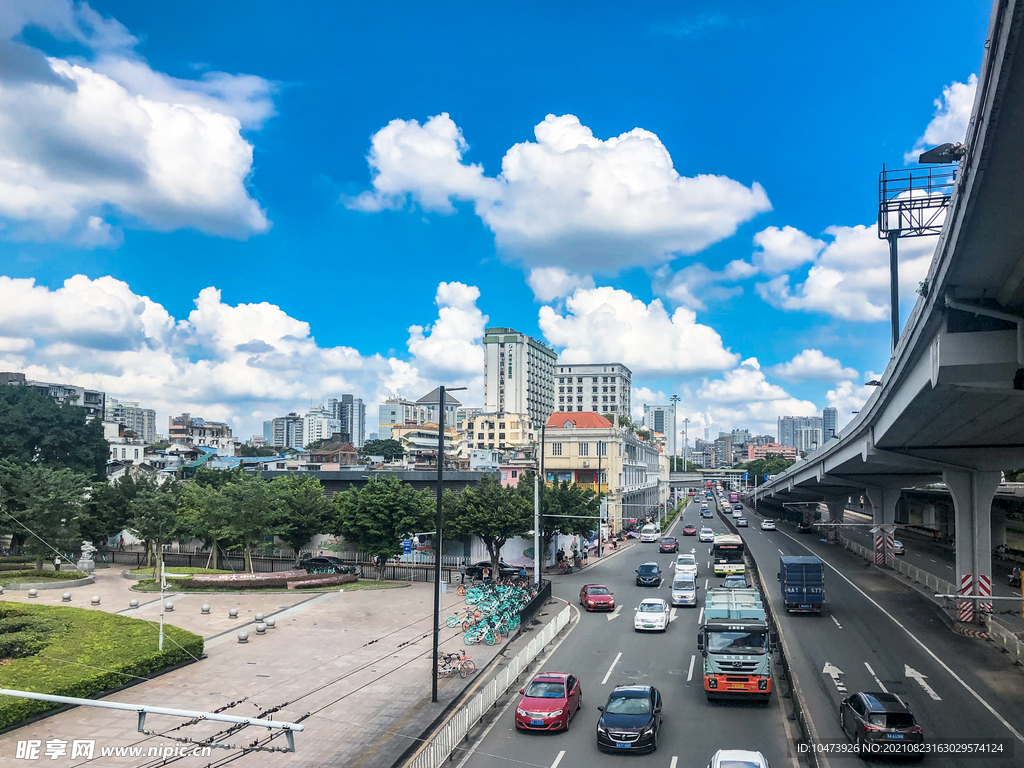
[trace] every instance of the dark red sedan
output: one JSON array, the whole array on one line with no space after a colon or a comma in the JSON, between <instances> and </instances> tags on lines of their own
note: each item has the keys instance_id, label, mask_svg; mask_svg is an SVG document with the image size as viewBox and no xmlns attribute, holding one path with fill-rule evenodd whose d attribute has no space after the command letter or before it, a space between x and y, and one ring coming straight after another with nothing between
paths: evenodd
<instances>
[{"instance_id":1,"label":"dark red sedan","mask_svg":"<svg viewBox=\"0 0 1024 768\"><path fill-rule=\"evenodd\" d=\"M697 528L695 524L686 524L683 529L683 536L693 536L697 535Z\"/></svg>"},{"instance_id":2,"label":"dark red sedan","mask_svg":"<svg viewBox=\"0 0 1024 768\"><path fill-rule=\"evenodd\" d=\"M579 595L580 603L587 611L600 610L614 610L615 604L613 594L605 585L595 584L583 585Z\"/></svg>"},{"instance_id":3,"label":"dark red sedan","mask_svg":"<svg viewBox=\"0 0 1024 768\"><path fill-rule=\"evenodd\" d=\"M678 552L679 546L678 540L674 537L664 537L661 541L659 547L659 552L663 553L672 552Z\"/></svg>"},{"instance_id":4,"label":"dark red sedan","mask_svg":"<svg viewBox=\"0 0 1024 768\"><path fill-rule=\"evenodd\" d=\"M577 678L570 673L539 673L528 686L519 692L523 695L516 708L515 727L519 730L549 731L554 730L567 730L574 714L580 709L582 700L582 688Z\"/></svg>"}]
</instances>

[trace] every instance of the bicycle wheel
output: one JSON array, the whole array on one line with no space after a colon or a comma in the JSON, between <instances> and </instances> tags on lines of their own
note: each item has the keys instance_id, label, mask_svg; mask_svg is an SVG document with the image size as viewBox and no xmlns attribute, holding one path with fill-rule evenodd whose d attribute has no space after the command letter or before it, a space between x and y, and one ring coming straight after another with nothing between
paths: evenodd
<instances>
[{"instance_id":1,"label":"bicycle wheel","mask_svg":"<svg viewBox=\"0 0 1024 768\"><path fill-rule=\"evenodd\" d=\"M498 641L499 634L489 628L484 637L485 642L489 646L495 645Z\"/></svg>"},{"instance_id":2,"label":"bicycle wheel","mask_svg":"<svg viewBox=\"0 0 1024 768\"><path fill-rule=\"evenodd\" d=\"M471 674L475 673L476 669L475 663L470 659L466 659L461 662L460 667L460 676L465 677Z\"/></svg>"},{"instance_id":3,"label":"bicycle wheel","mask_svg":"<svg viewBox=\"0 0 1024 768\"><path fill-rule=\"evenodd\" d=\"M464 585L460 585L457 589L457 594L460 596L465 596L466 592L467 591L465 586Z\"/></svg>"},{"instance_id":4,"label":"bicycle wheel","mask_svg":"<svg viewBox=\"0 0 1024 768\"><path fill-rule=\"evenodd\" d=\"M446 619L446 624L449 628L453 628L459 625L459 621L457 616L451 616Z\"/></svg>"},{"instance_id":5,"label":"bicycle wheel","mask_svg":"<svg viewBox=\"0 0 1024 768\"><path fill-rule=\"evenodd\" d=\"M462 622L462 628L464 632L467 632L470 628L472 626L472 622L467 619Z\"/></svg>"}]
</instances>

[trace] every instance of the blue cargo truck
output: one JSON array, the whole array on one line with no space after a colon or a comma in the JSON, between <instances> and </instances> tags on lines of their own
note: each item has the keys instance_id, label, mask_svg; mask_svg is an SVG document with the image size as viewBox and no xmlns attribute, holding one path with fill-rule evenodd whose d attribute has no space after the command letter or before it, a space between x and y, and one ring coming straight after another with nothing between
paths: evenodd
<instances>
[{"instance_id":1,"label":"blue cargo truck","mask_svg":"<svg viewBox=\"0 0 1024 768\"><path fill-rule=\"evenodd\" d=\"M781 556L780 561L780 568L778 576L781 586L786 612L820 612L824 601L824 564L819 558L812 556Z\"/></svg>"}]
</instances>

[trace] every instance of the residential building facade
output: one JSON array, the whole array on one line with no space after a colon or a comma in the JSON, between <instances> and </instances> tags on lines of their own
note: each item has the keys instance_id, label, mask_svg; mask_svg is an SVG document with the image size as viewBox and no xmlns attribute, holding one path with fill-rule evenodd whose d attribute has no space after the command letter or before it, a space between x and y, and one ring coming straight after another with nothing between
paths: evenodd
<instances>
[{"instance_id":1,"label":"residential building facade","mask_svg":"<svg viewBox=\"0 0 1024 768\"><path fill-rule=\"evenodd\" d=\"M798 454L812 452L823 443L823 417L800 417L784 416L778 418L778 444L794 447Z\"/></svg>"},{"instance_id":2,"label":"residential building facade","mask_svg":"<svg viewBox=\"0 0 1024 768\"><path fill-rule=\"evenodd\" d=\"M465 449L489 449L506 450L527 446L536 441L537 436L528 417L524 415L511 413L498 414L492 413L482 413L468 420L465 425L465 431L460 433L463 437Z\"/></svg>"},{"instance_id":3,"label":"residential building facade","mask_svg":"<svg viewBox=\"0 0 1024 768\"><path fill-rule=\"evenodd\" d=\"M105 397L103 421L122 425L136 434L146 445L156 443L156 413L155 409L141 408L138 401L120 401L111 397Z\"/></svg>"},{"instance_id":4,"label":"residential building facade","mask_svg":"<svg viewBox=\"0 0 1024 768\"><path fill-rule=\"evenodd\" d=\"M731 467L733 463L732 446L732 441L731 434L723 434L713 442L714 468L718 468Z\"/></svg>"},{"instance_id":5,"label":"residential building facade","mask_svg":"<svg viewBox=\"0 0 1024 768\"><path fill-rule=\"evenodd\" d=\"M440 388L435 389L417 400L417 405L423 406L425 414L425 423L438 423ZM458 429L457 414L461 405L460 401L450 393L445 392L445 409L444 422L446 426L451 426Z\"/></svg>"},{"instance_id":6,"label":"residential building facade","mask_svg":"<svg viewBox=\"0 0 1024 768\"><path fill-rule=\"evenodd\" d=\"M615 531L622 530L623 520L643 518L668 496L668 466L655 445L626 430L613 425L605 418L594 412L554 412L548 419L544 447L544 474L546 484L568 481L606 495L606 523Z\"/></svg>"},{"instance_id":7,"label":"residential building facade","mask_svg":"<svg viewBox=\"0 0 1024 768\"><path fill-rule=\"evenodd\" d=\"M644 427L652 432L660 433L665 436L666 451L671 456L675 456L677 443L674 424L675 418L675 405L655 405L644 404Z\"/></svg>"},{"instance_id":8,"label":"residential building facade","mask_svg":"<svg viewBox=\"0 0 1024 768\"><path fill-rule=\"evenodd\" d=\"M328 400L327 408L333 418L337 419L340 423L340 428L336 431L349 435L352 445L358 449L364 445L366 440L366 407L362 399L357 398L350 394L343 394L340 399L332 398Z\"/></svg>"},{"instance_id":9,"label":"residential building facade","mask_svg":"<svg viewBox=\"0 0 1024 768\"><path fill-rule=\"evenodd\" d=\"M168 438L169 442L181 444L188 444L198 447L214 448L218 456L234 456L238 440L233 437L231 427L223 422L208 421L199 417L193 417L188 413L184 413L180 416L169 416L169 425Z\"/></svg>"},{"instance_id":10,"label":"residential building facade","mask_svg":"<svg viewBox=\"0 0 1024 768\"><path fill-rule=\"evenodd\" d=\"M302 433L302 439L306 446L318 440L330 440L334 434L346 434L342 427L341 420L335 417L327 407L320 405L312 405L303 420Z\"/></svg>"},{"instance_id":11,"label":"residential building facade","mask_svg":"<svg viewBox=\"0 0 1024 768\"><path fill-rule=\"evenodd\" d=\"M101 391L88 389L76 385L51 383L26 379L25 373L15 372L0 372L0 384L21 385L33 387L42 394L51 398L59 405L69 403L83 408L87 419L104 419L106 394Z\"/></svg>"},{"instance_id":12,"label":"residential building facade","mask_svg":"<svg viewBox=\"0 0 1024 768\"><path fill-rule=\"evenodd\" d=\"M543 424L555 408L554 389L554 373L557 361L556 353L543 343L513 329L504 327L485 328L483 341L485 358L484 373L484 413L527 415L532 424Z\"/></svg>"},{"instance_id":13,"label":"residential building facade","mask_svg":"<svg viewBox=\"0 0 1024 768\"><path fill-rule=\"evenodd\" d=\"M752 444L747 447L747 460L750 461L764 459L769 455L781 455L784 459L795 460L798 456L797 451L795 447L782 445L775 443L764 445L756 445Z\"/></svg>"},{"instance_id":14,"label":"residential building facade","mask_svg":"<svg viewBox=\"0 0 1024 768\"><path fill-rule=\"evenodd\" d=\"M438 425L433 423L419 425L393 425L391 438L397 441L404 451L403 459L405 464L415 466L432 464L436 467L438 446ZM444 431L444 450L447 458L451 459L457 456L461 448L461 442L454 427L445 426Z\"/></svg>"},{"instance_id":15,"label":"residential building facade","mask_svg":"<svg viewBox=\"0 0 1024 768\"><path fill-rule=\"evenodd\" d=\"M264 422L264 436L269 447L280 448L292 448L301 449L305 447L304 436L304 418L292 411L285 416L272 419Z\"/></svg>"},{"instance_id":16,"label":"residential building facade","mask_svg":"<svg viewBox=\"0 0 1024 768\"><path fill-rule=\"evenodd\" d=\"M580 364L571 364L560 361L556 369L553 394L554 406L559 412L598 412L617 424L616 416L631 417L631 370L620 363ZM656 430L666 434L667 430Z\"/></svg>"},{"instance_id":17,"label":"residential building facade","mask_svg":"<svg viewBox=\"0 0 1024 768\"><path fill-rule=\"evenodd\" d=\"M419 425L427 423L426 408L417 402L398 397L390 397L378 406L379 439L392 439L392 427L396 425Z\"/></svg>"}]
</instances>

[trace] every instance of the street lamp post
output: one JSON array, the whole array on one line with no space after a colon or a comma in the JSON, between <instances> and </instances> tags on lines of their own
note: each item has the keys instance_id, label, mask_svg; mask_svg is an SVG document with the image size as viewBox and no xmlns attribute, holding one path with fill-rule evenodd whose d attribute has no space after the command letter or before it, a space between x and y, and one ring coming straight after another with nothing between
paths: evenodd
<instances>
[{"instance_id":1,"label":"street lamp post","mask_svg":"<svg viewBox=\"0 0 1024 768\"><path fill-rule=\"evenodd\" d=\"M444 458L445 454L444 441L444 430L446 399L446 389L443 385L438 388L439 395L438 408L438 421L437 488L436 512L434 542L435 563L434 574L434 619L432 661L432 703L438 702L438 673L440 618L440 588L442 569L442 522ZM465 390L465 387L452 387L447 391L456 391Z\"/></svg>"},{"instance_id":2,"label":"street lamp post","mask_svg":"<svg viewBox=\"0 0 1024 768\"><path fill-rule=\"evenodd\" d=\"M676 419L677 413L677 405L680 400L678 395L673 394L670 398L673 407L672 442L672 469L675 469L676 453L677 427L677 423ZM684 472L685 470L685 459L684 461Z\"/></svg>"}]
</instances>

